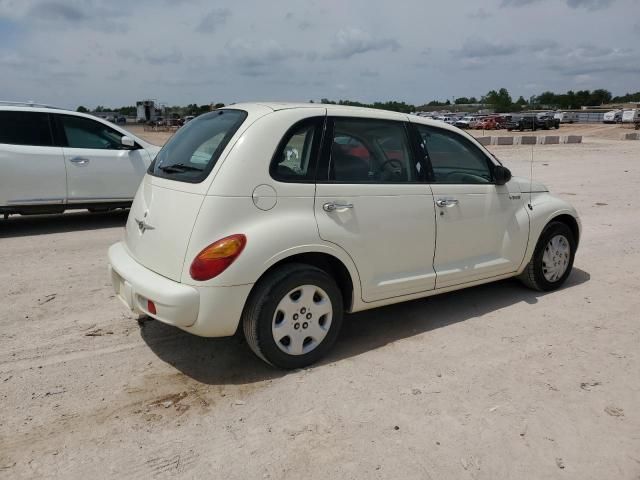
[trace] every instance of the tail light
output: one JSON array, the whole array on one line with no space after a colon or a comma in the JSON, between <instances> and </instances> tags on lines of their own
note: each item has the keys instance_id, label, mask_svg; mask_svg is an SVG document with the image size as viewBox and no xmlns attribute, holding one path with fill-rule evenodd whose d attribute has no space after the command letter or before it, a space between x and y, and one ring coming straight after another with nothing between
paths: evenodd
<instances>
[{"instance_id":1,"label":"tail light","mask_svg":"<svg viewBox=\"0 0 640 480\"><path fill-rule=\"evenodd\" d=\"M193 279L199 281L204 281L214 278L228 268L242 252L246 244L246 236L242 234L235 234L219 240L203 249L195 258L190 267L190 274Z\"/></svg>"}]
</instances>

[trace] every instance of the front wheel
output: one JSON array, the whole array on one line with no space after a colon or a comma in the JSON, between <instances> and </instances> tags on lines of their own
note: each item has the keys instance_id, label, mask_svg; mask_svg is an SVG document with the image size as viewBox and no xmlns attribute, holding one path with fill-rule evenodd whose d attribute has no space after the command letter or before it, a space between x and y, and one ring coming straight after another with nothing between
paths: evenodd
<instances>
[{"instance_id":1,"label":"front wheel","mask_svg":"<svg viewBox=\"0 0 640 480\"><path fill-rule=\"evenodd\" d=\"M316 362L330 350L336 340L342 324L343 314L343 304L342 295L334 280L324 271L309 265L299 264L289 264L270 273L257 284L244 309L242 321L245 337L249 346L258 357L277 367L287 369L301 368Z\"/></svg>"},{"instance_id":2,"label":"front wheel","mask_svg":"<svg viewBox=\"0 0 640 480\"><path fill-rule=\"evenodd\" d=\"M527 286L537 291L551 291L557 289L566 281L572 270L576 248L576 241L571 230L566 224L559 222L551 222L544 230L539 239L532 257L528 265L518 278Z\"/></svg>"}]
</instances>

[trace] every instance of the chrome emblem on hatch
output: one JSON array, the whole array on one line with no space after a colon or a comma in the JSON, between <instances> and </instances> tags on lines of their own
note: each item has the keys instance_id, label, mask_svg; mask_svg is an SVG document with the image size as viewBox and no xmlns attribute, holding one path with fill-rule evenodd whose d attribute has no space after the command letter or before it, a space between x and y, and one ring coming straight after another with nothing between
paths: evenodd
<instances>
[{"instance_id":1,"label":"chrome emblem on hatch","mask_svg":"<svg viewBox=\"0 0 640 480\"><path fill-rule=\"evenodd\" d=\"M143 216L143 220L138 220L138 219L134 217L134 221L135 221L139 229L141 234L148 230L153 230L156 228L146 223L145 219L146 219L148 212L149 211L146 211Z\"/></svg>"}]
</instances>

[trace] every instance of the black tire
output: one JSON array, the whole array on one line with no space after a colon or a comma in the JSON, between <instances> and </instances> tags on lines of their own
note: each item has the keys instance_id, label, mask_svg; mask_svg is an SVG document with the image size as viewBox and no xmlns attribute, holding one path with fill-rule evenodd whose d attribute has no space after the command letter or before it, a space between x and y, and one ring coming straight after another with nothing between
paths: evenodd
<instances>
[{"instance_id":1,"label":"black tire","mask_svg":"<svg viewBox=\"0 0 640 480\"><path fill-rule=\"evenodd\" d=\"M565 223L551 221L545 228L540 236L533 255L523 272L519 275L518 279L527 286L532 289L540 291L551 291L560 288L569 276L572 270L576 249L576 240L571 230ZM543 272L543 257L545 249L549 241L557 235L562 235L568 240L570 249L569 261L565 273L557 280L552 282L546 279Z\"/></svg>"},{"instance_id":2,"label":"black tire","mask_svg":"<svg viewBox=\"0 0 640 480\"><path fill-rule=\"evenodd\" d=\"M344 314L342 294L336 283L325 271L306 264L288 264L270 273L259 281L252 292L245 306L241 320L245 337L248 345L257 356L273 366L284 369L293 369L305 367L318 361L333 347L341 328ZM305 354L295 355L289 354L280 349L272 333L272 325L277 308L280 302L286 295L297 287L303 285L313 285L321 288L328 296L333 310L330 326L323 340L312 350Z\"/></svg>"}]
</instances>

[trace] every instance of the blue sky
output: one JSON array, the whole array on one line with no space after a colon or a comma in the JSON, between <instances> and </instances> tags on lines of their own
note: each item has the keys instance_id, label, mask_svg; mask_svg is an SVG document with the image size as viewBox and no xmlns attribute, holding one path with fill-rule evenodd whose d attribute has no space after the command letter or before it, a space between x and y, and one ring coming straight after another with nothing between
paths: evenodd
<instances>
[{"instance_id":1,"label":"blue sky","mask_svg":"<svg viewBox=\"0 0 640 480\"><path fill-rule=\"evenodd\" d=\"M640 90L640 0L498 0L450 1L400 0L394 2L374 0L272 1L134 0L0 0L0 99L31 100L68 107L131 104L146 97L170 104L272 100L306 101L310 99L401 100L419 105L430 100L479 95L504 86L516 97L551 91L606 88L617 94Z\"/></svg>"}]
</instances>

